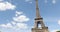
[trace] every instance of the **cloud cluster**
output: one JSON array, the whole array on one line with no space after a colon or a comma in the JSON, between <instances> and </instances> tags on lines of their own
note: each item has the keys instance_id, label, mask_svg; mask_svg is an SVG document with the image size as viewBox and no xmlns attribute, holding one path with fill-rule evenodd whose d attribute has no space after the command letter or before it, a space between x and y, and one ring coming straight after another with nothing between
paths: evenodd
<instances>
[{"instance_id":1,"label":"cloud cluster","mask_svg":"<svg viewBox=\"0 0 60 32\"><path fill-rule=\"evenodd\" d=\"M0 24L0 27L11 28L15 27L16 28L24 29L28 28L28 25L26 23L22 23L30 20L29 19L29 18L21 13L23 13L24 12L20 12L16 11L15 13L16 13L14 18L13 16L13 21L9 22L11 23L4 24ZM16 15L17 15L17 16L16 17Z\"/></svg>"},{"instance_id":2,"label":"cloud cluster","mask_svg":"<svg viewBox=\"0 0 60 32\"><path fill-rule=\"evenodd\" d=\"M14 18L13 16L13 20L17 22L25 22L29 20L30 19L25 16L26 15L22 15L23 13L24 12L20 12L16 11L16 14Z\"/></svg>"},{"instance_id":3,"label":"cloud cluster","mask_svg":"<svg viewBox=\"0 0 60 32\"><path fill-rule=\"evenodd\" d=\"M9 23L6 23L6 24L0 24L0 29L1 27L5 29L1 29L3 32L9 32L9 30L10 30L10 32L14 32L15 29L15 32L19 32L20 31L20 32L24 32L25 31L26 32L31 31L28 29L29 26L27 25L27 23L25 23L26 22L29 21L29 18L26 15L25 16L23 12L19 12L19 11L17 11L15 12L15 15ZM4 0L0 0L0 11L12 10L16 8L16 6L11 3L8 2L4 2ZM28 30L26 30L27 28ZM4 31L4 30L6 30ZM18 30L20 30L18 31ZM10 29L9 28L10 28ZM12 31L11 31L12 30ZM23 31L24 30L24 31Z\"/></svg>"},{"instance_id":4,"label":"cloud cluster","mask_svg":"<svg viewBox=\"0 0 60 32\"><path fill-rule=\"evenodd\" d=\"M5 28L9 27L7 28L12 28L12 27L11 23L6 23L8 24L1 24L0 26Z\"/></svg>"},{"instance_id":5,"label":"cloud cluster","mask_svg":"<svg viewBox=\"0 0 60 32\"><path fill-rule=\"evenodd\" d=\"M8 2L1 2L4 0L0 0L0 11L6 11L7 9L11 9L12 10L16 8L16 6Z\"/></svg>"},{"instance_id":6,"label":"cloud cluster","mask_svg":"<svg viewBox=\"0 0 60 32\"><path fill-rule=\"evenodd\" d=\"M20 15L22 16L14 17L13 16L13 20L17 22L24 22L25 20L25 22L29 20L29 18L28 18L24 15Z\"/></svg>"}]
</instances>

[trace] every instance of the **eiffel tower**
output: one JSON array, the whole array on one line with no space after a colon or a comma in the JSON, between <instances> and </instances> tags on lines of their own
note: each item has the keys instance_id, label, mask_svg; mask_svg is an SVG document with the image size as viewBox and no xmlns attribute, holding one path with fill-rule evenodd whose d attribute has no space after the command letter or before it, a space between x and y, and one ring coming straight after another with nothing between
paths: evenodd
<instances>
[{"instance_id":1,"label":"eiffel tower","mask_svg":"<svg viewBox=\"0 0 60 32\"><path fill-rule=\"evenodd\" d=\"M36 16L34 26L34 28L32 28L32 32L49 32L48 30L48 26L47 28L43 22L43 19L40 15L38 5L38 0L36 0ZM40 26L40 27L39 28L39 26Z\"/></svg>"}]
</instances>

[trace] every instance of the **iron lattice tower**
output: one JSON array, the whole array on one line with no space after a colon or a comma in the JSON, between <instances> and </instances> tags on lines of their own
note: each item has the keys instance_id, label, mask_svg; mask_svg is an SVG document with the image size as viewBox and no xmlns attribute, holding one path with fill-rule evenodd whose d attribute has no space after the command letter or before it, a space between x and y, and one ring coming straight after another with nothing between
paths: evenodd
<instances>
[{"instance_id":1,"label":"iron lattice tower","mask_svg":"<svg viewBox=\"0 0 60 32\"><path fill-rule=\"evenodd\" d=\"M38 0L36 0L36 16L34 24L34 28L32 28L32 32L49 32L48 30L48 26L47 28L43 22L43 19L40 14L38 4ZM39 23L40 25L42 27L39 27Z\"/></svg>"}]
</instances>

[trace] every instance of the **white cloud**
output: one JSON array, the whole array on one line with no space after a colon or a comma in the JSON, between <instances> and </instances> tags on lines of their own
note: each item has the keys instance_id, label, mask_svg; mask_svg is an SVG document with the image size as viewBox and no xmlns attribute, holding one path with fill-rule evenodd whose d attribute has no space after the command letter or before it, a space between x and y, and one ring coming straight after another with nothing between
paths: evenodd
<instances>
[{"instance_id":1,"label":"white cloud","mask_svg":"<svg viewBox=\"0 0 60 32\"><path fill-rule=\"evenodd\" d=\"M22 12L20 12L16 11L16 15L14 16L19 16L20 15L24 13Z\"/></svg>"},{"instance_id":2,"label":"white cloud","mask_svg":"<svg viewBox=\"0 0 60 32\"><path fill-rule=\"evenodd\" d=\"M12 21L12 23L11 21L12 25L16 25L16 22Z\"/></svg>"},{"instance_id":3,"label":"white cloud","mask_svg":"<svg viewBox=\"0 0 60 32\"><path fill-rule=\"evenodd\" d=\"M58 20L58 24L60 25L60 20Z\"/></svg>"},{"instance_id":4,"label":"white cloud","mask_svg":"<svg viewBox=\"0 0 60 32\"><path fill-rule=\"evenodd\" d=\"M8 9L12 9L12 10L16 8L16 6L8 2L0 2L0 11L4 11Z\"/></svg>"},{"instance_id":5,"label":"white cloud","mask_svg":"<svg viewBox=\"0 0 60 32\"><path fill-rule=\"evenodd\" d=\"M56 2L56 0L52 0L52 3L55 4Z\"/></svg>"},{"instance_id":6,"label":"white cloud","mask_svg":"<svg viewBox=\"0 0 60 32\"><path fill-rule=\"evenodd\" d=\"M21 22L25 22L30 20L29 19L27 16L23 15L23 12L19 12L17 11L15 12L17 15L16 17L16 14L14 18L13 16L13 21L12 21L9 23L5 24L1 24L0 27L11 28L15 28L26 29L28 28L27 24ZM22 15L21 16L21 14L22 14Z\"/></svg>"},{"instance_id":7,"label":"white cloud","mask_svg":"<svg viewBox=\"0 0 60 32\"><path fill-rule=\"evenodd\" d=\"M16 12L15 17L12 17L16 19L11 19L13 20L9 23L5 24L0 24L0 28L1 27L5 29L0 29L5 32L5 31L8 32L30 32L30 28L32 27L29 27L27 23L24 23L30 19L22 13L24 12L20 12L16 11L15 14ZM16 15L17 13L17 17ZM22 14L22 15L21 16L21 14ZM10 28L10 29L9 30L9 28Z\"/></svg>"},{"instance_id":8,"label":"white cloud","mask_svg":"<svg viewBox=\"0 0 60 32\"><path fill-rule=\"evenodd\" d=\"M22 12L20 12L16 11L16 14L14 18L13 16L13 21L20 22L25 22L29 21L29 18L27 16L23 15L20 15L24 13Z\"/></svg>"},{"instance_id":9,"label":"white cloud","mask_svg":"<svg viewBox=\"0 0 60 32\"><path fill-rule=\"evenodd\" d=\"M7 23L6 26L9 27L14 27L10 24L12 23Z\"/></svg>"},{"instance_id":10,"label":"white cloud","mask_svg":"<svg viewBox=\"0 0 60 32\"><path fill-rule=\"evenodd\" d=\"M27 24L23 23L18 23L17 22L16 27L22 29L27 29L28 28Z\"/></svg>"},{"instance_id":11,"label":"white cloud","mask_svg":"<svg viewBox=\"0 0 60 32\"><path fill-rule=\"evenodd\" d=\"M0 27L10 28L14 27L10 24L12 23L8 23L6 24L1 24Z\"/></svg>"},{"instance_id":12,"label":"white cloud","mask_svg":"<svg viewBox=\"0 0 60 32\"><path fill-rule=\"evenodd\" d=\"M13 20L17 22L24 22L29 21L29 17L28 19L25 15L21 15L17 17L13 17Z\"/></svg>"},{"instance_id":13,"label":"white cloud","mask_svg":"<svg viewBox=\"0 0 60 32\"><path fill-rule=\"evenodd\" d=\"M28 28L27 24L23 23L13 23L13 26L12 23L8 23L6 24L0 24L0 27L6 28L10 28L14 29L12 28L16 29L14 28L19 29L17 28L22 29L27 29ZM16 24L16 25L15 26L15 24Z\"/></svg>"},{"instance_id":14,"label":"white cloud","mask_svg":"<svg viewBox=\"0 0 60 32\"><path fill-rule=\"evenodd\" d=\"M20 15L24 13L22 12L20 12L16 11L15 14L16 12L17 16L13 17L13 21L12 21L9 23L5 24L1 24L0 26L2 27L11 28L15 27L15 28L19 27L17 28L23 28L21 29L25 28L24 29L28 27L27 24L21 22L25 22L30 20L29 19L27 16L23 15Z\"/></svg>"},{"instance_id":15,"label":"white cloud","mask_svg":"<svg viewBox=\"0 0 60 32\"><path fill-rule=\"evenodd\" d=\"M16 28L14 29L5 29L7 28L1 29L0 27L0 31L3 32L31 32L31 31L30 27L29 29L19 29L21 28L17 29Z\"/></svg>"}]
</instances>

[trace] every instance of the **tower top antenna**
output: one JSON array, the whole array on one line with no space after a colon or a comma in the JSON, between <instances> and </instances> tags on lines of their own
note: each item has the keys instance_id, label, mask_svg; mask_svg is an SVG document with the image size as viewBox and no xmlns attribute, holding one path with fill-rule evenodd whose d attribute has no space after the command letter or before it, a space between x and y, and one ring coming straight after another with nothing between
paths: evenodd
<instances>
[{"instance_id":1,"label":"tower top antenna","mask_svg":"<svg viewBox=\"0 0 60 32\"><path fill-rule=\"evenodd\" d=\"M38 0L36 0L36 18L40 18L40 16L41 18L39 9L38 4Z\"/></svg>"}]
</instances>

